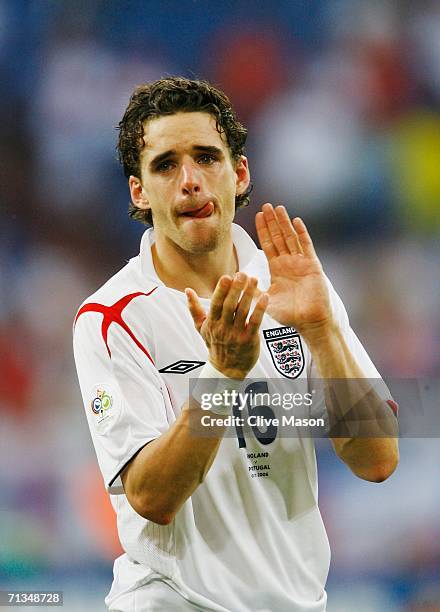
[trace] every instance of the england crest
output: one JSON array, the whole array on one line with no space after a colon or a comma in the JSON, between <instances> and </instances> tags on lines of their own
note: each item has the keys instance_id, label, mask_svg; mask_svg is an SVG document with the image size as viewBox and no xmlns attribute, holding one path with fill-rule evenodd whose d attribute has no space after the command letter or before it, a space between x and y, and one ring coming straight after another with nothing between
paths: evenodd
<instances>
[{"instance_id":1,"label":"england crest","mask_svg":"<svg viewBox=\"0 0 440 612\"><path fill-rule=\"evenodd\" d=\"M305 362L301 340L298 332L292 327L280 327L263 331L264 337L275 367L278 372L287 378L294 379L298 377L303 371Z\"/></svg>"}]
</instances>

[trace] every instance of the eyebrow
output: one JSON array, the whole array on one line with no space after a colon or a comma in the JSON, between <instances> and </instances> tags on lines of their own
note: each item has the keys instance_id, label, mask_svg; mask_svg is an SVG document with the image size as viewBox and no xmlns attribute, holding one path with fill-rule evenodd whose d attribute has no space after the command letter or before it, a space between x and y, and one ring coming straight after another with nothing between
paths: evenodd
<instances>
[{"instance_id":1,"label":"eyebrow","mask_svg":"<svg viewBox=\"0 0 440 612\"><path fill-rule=\"evenodd\" d=\"M168 150L156 156L150 161L149 166L152 169L156 167L158 165L164 160L176 154L176 150Z\"/></svg>"},{"instance_id":2,"label":"eyebrow","mask_svg":"<svg viewBox=\"0 0 440 612\"><path fill-rule=\"evenodd\" d=\"M193 148L195 151L209 153L219 155L223 155L223 151L219 148L215 146L201 145L195 145Z\"/></svg>"},{"instance_id":3,"label":"eyebrow","mask_svg":"<svg viewBox=\"0 0 440 612\"><path fill-rule=\"evenodd\" d=\"M156 167L163 161L168 158L176 155L176 150L170 149L156 156L150 161L149 166L152 169ZM192 148L193 151L213 154L215 155L222 156L223 152L220 148L210 145L194 145Z\"/></svg>"}]
</instances>

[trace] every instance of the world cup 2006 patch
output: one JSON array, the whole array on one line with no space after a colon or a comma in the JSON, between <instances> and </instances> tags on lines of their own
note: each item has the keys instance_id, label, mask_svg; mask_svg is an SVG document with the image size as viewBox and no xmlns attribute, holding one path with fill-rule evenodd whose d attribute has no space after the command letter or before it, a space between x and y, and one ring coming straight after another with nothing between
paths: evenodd
<instances>
[{"instance_id":1,"label":"world cup 2006 patch","mask_svg":"<svg viewBox=\"0 0 440 612\"><path fill-rule=\"evenodd\" d=\"M118 404L117 399L109 384L104 383L95 385L94 386L91 392L91 397L89 405L94 418L95 427L98 432L101 433L105 432L110 426L112 421L114 421L118 411Z\"/></svg>"},{"instance_id":2,"label":"world cup 2006 patch","mask_svg":"<svg viewBox=\"0 0 440 612\"><path fill-rule=\"evenodd\" d=\"M295 379L301 374L304 368L305 360L301 340L298 332L292 327L280 327L266 330L263 330L264 337L273 362L276 370L286 378Z\"/></svg>"}]
</instances>

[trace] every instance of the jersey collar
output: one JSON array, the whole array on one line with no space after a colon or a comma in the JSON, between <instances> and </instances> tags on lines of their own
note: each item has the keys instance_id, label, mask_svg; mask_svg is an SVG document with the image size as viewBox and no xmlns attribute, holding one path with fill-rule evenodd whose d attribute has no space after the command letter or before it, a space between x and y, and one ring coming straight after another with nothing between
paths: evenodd
<instances>
[{"instance_id":1,"label":"jersey collar","mask_svg":"<svg viewBox=\"0 0 440 612\"><path fill-rule=\"evenodd\" d=\"M234 245L236 249L238 260L240 270L244 270L256 255L258 250L252 239L242 227L234 223L232 225L232 236ZM163 284L157 275L152 259L151 246L155 243L154 232L154 228L149 228L144 233L141 240L140 251L139 255L140 259L141 273L144 278L147 277L154 279L155 282Z\"/></svg>"}]
</instances>

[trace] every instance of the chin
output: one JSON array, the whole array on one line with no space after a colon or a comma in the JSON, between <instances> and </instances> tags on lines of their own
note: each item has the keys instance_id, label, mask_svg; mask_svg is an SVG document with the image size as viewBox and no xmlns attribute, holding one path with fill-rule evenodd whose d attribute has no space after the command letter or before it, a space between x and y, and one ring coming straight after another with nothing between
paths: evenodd
<instances>
[{"instance_id":1,"label":"chin","mask_svg":"<svg viewBox=\"0 0 440 612\"><path fill-rule=\"evenodd\" d=\"M207 240L202 240L200 239L192 241L186 245L185 245L184 249L189 252L195 254L199 254L208 253L213 251L217 248L219 244L219 240L214 236Z\"/></svg>"},{"instance_id":2,"label":"chin","mask_svg":"<svg viewBox=\"0 0 440 612\"><path fill-rule=\"evenodd\" d=\"M208 228L204 231L191 232L192 235L188 235L184 236L180 244L181 248L186 251L195 254L207 253L216 249L220 243L221 236L218 228Z\"/></svg>"}]
</instances>

